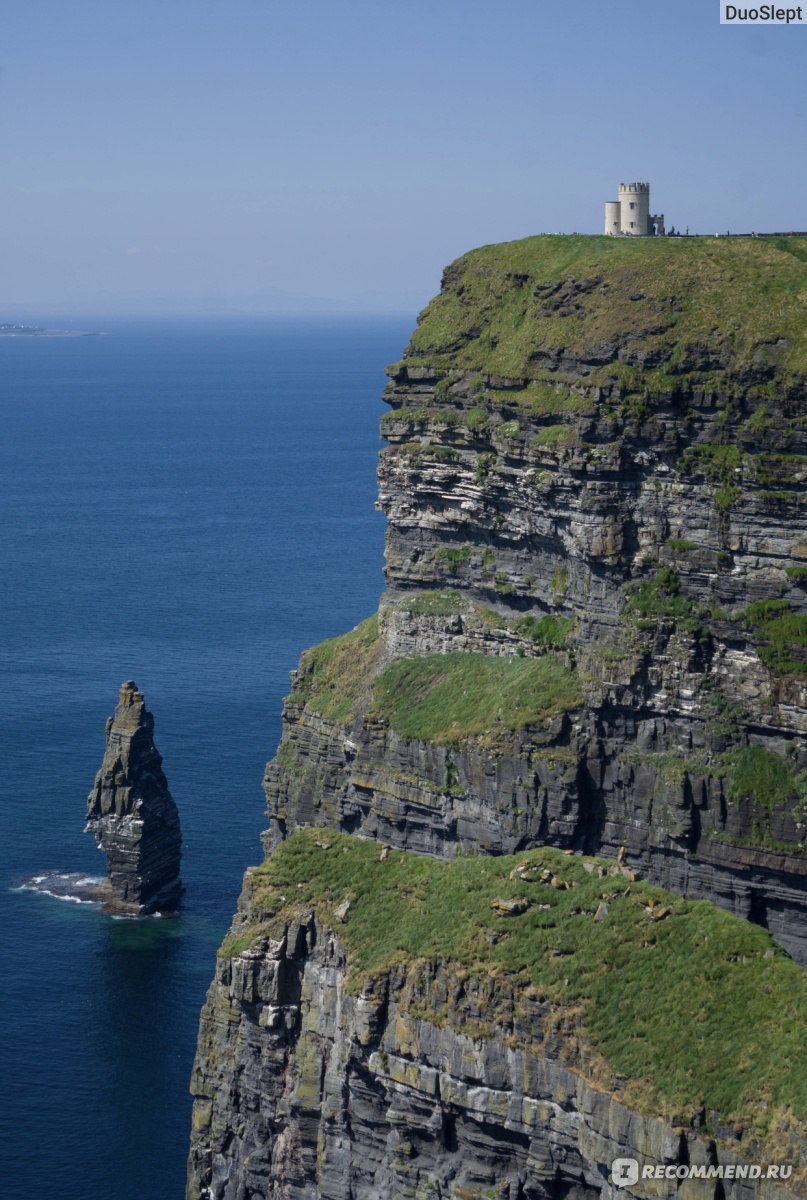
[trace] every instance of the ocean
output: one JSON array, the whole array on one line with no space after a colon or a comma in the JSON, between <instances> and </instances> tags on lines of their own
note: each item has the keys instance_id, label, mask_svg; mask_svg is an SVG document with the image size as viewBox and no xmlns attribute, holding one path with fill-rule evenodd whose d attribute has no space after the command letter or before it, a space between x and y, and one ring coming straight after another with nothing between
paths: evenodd
<instances>
[{"instance_id":1,"label":"ocean","mask_svg":"<svg viewBox=\"0 0 807 1200\"><path fill-rule=\"evenodd\" d=\"M182 1200L190 1120L189 1084L199 1013L247 866L261 860L259 836L266 823L261 786L263 765L276 749L289 674L304 647L351 628L375 609L382 589L384 520L374 509L383 367L400 357L413 323L408 318L328 321L189 320L129 321L98 319L81 323L108 336L64 339L0 338L1 650L4 729L0 794L0 1126L3 1200ZM24 880L49 870L103 874L104 859L83 829L87 796L104 752L104 728L124 679L135 679L156 719L155 738L182 822L185 896L177 919L114 920L94 908L19 889Z\"/></svg>"}]
</instances>

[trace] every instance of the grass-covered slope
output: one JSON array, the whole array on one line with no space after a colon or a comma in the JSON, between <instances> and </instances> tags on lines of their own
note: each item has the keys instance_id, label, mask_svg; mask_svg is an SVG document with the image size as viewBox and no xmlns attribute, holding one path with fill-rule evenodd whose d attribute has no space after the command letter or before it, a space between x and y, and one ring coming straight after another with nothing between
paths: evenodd
<instances>
[{"instance_id":1,"label":"grass-covered slope","mask_svg":"<svg viewBox=\"0 0 807 1200\"><path fill-rule=\"evenodd\" d=\"M382 647L379 637L378 616L374 615L346 634L329 639L304 653L301 660L299 675L295 685L294 698L329 720L349 722L361 702L366 696L376 670Z\"/></svg>"},{"instance_id":2,"label":"grass-covered slope","mask_svg":"<svg viewBox=\"0 0 807 1200\"><path fill-rule=\"evenodd\" d=\"M687 902L629 876L617 866L544 848L510 857L478 857L445 861L394 851L382 862L377 843L317 830L296 832L249 879L254 926L225 944L224 953L237 954L277 920L314 907L325 927L336 928L349 956L350 986L358 991L367 978L397 963L439 959L473 975L498 980L505 1009L489 1017L507 1021L507 1005L526 992L546 998L571 1018L578 1039L602 1056L613 1076L630 1079L624 1099L642 1112L691 1118L701 1107L773 1147L789 1125L807 1123L807 1077L798 1065L807 1061L807 975L774 946L767 932L703 902ZM500 915L491 905L510 898L529 902L520 915ZM349 899L348 921L334 924L334 909ZM431 1020L450 1020L450 1013L432 1013Z\"/></svg>"},{"instance_id":3,"label":"grass-covered slope","mask_svg":"<svg viewBox=\"0 0 807 1200\"><path fill-rule=\"evenodd\" d=\"M363 708L372 718L385 720L400 736L452 746L474 736L493 741L577 707L583 699L577 675L551 654L541 658L491 657L475 653L456 653L399 659L383 667L377 617L371 617L348 634L328 640L303 655L294 698L327 719L347 723Z\"/></svg>"},{"instance_id":4,"label":"grass-covered slope","mask_svg":"<svg viewBox=\"0 0 807 1200\"><path fill-rule=\"evenodd\" d=\"M450 653L401 660L388 667L375 682L373 712L387 719L392 727L404 737L431 741L439 745L453 745L469 737L485 737L489 739L537 724L561 712L578 707L582 698L577 676L552 657L530 659L515 657L491 657L470 653Z\"/></svg>"},{"instance_id":5,"label":"grass-covered slope","mask_svg":"<svg viewBox=\"0 0 807 1200\"><path fill-rule=\"evenodd\" d=\"M660 373L716 369L734 372L774 365L784 374L803 375L807 369L807 238L714 239L704 238L624 239L586 236L543 236L476 249L447 269L442 292L428 306L413 337L406 363L493 373L512 378L541 378L548 358L565 354L600 367L605 376L621 371L639 346L642 363ZM608 350L616 344L628 350L617 363Z\"/></svg>"}]
</instances>

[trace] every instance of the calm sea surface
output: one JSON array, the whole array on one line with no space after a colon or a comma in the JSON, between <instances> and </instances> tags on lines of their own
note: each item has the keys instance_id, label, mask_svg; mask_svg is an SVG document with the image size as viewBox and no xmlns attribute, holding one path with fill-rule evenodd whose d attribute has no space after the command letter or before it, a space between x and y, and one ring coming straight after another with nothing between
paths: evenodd
<instances>
[{"instance_id":1,"label":"calm sea surface","mask_svg":"<svg viewBox=\"0 0 807 1200\"><path fill-rule=\"evenodd\" d=\"M259 832L266 826L260 777L279 740L281 700L301 649L350 628L375 609L382 586L383 519L373 509L383 366L400 356L412 323L403 319L369 322L92 322L110 336L69 340L0 340L0 662L2 666L3 747L0 768L0 1123L3 1200L182 1200L190 1114L188 1087L199 1012L247 865L260 860ZM23 879L44 870L103 872L103 860L83 828L86 798L104 751L104 727L122 681L134 677L156 719L156 740L183 825L186 896L179 920L112 921L94 909L15 889Z\"/></svg>"}]
</instances>

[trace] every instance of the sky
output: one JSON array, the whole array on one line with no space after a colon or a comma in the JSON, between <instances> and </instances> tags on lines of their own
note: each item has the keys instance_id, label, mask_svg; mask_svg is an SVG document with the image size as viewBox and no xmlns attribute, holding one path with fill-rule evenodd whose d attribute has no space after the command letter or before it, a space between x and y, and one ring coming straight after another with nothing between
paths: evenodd
<instances>
[{"instance_id":1,"label":"sky","mask_svg":"<svg viewBox=\"0 0 807 1200\"><path fill-rule=\"evenodd\" d=\"M720 25L716 0L610 0L217 0L70 0L28 0L5 7L0 36L0 321L34 318L39 313L128 315L415 314L438 289L442 267L473 246L547 232L602 232L603 206L623 180L650 180L652 208L677 227L699 232L807 229L807 26L735 28Z\"/></svg>"}]
</instances>

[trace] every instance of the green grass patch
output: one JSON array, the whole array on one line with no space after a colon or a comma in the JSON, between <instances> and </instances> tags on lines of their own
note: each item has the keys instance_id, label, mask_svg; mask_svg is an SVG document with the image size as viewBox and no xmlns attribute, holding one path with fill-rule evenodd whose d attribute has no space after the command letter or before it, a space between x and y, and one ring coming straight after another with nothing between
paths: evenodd
<instances>
[{"instance_id":1,"label":"green grass patch","mask_svg":"<svg viewBox=\"0 0 807 1200\"><path fill-rule=\"evenodd\" d=\"M689 553L698 549L698 543L686 539L670 538L667 543L668 547L675 553Z\"/></svg>"},{"instance_id":2,"label":"green grass patch","mask_svg":"<svg viewBox=\"0 0 807 1200\"><path fill-rule=\"evenodd\" d=\"M807 586L807 567L792 567L786 569L786 574L791 583L802 587Z\"/></svg>"},{"instance_id":3,"label":"green grass patch","mask_svg":"<svg viewBox=\"0 0 807 1200\"><path fill-rule=\"evenodd\" d=\"M495 429L496 434L502 438L509 440L517 439L521 435L521 430L518 422L514 420L512 421L504 422Z\"/></svg>"},{"instance_id":4,"label":"green grass patch","mask_svg":"<svg viewBox=\"0 0 807 1200\"><path fill-rule=\"evenodd\" d=\"M788 601L781 600L765 600L751 605L741 615L743 622L758 638L757 650L764 663L779 674L807 673L807 616L793 611Z\"/></svg>"},{"instance_id":5,"label":"green grass patch","mask_svg":"<svg viewBox=\"0 0 807 1200\"><path fill-rule=\"evenodd\" d=\"M689 599L681 594L679 576L669 568L664 567L659 570L651 580L629 585L628 596L625 607L625 613L647 619L668 618L677 621L686 619L691 613L692 606Z\"/></svg>"},{"instance_id":6,"label":"green grass patch","mask_svg":"<svg viewBox=\"0 0 807 1200\"><path fill-rule=\"evenodd\" d=\"M785 758L762 747L744 747L725 753L719 763L724 777L727 800L737 803L751 799L754 804L769 810L788 804L797 798L802 801L807 800L807 772L796 772L792 764Z\"/></svg>"},{"instance_id":7,"label":"green grass patch","mask_svg":"<svg viewBox=\"0 0 807 1200\"><path fill-rule=\"evenodd\" d=\"M505 629L509 627L510 623L506 617L491 608L483 607L476 607L476 615L486 624L494 628Z\"/></svg>"},{"instance_id":8,"label":"green grass patch","mask_svg":"<svg viewBox=\"0 0 807 1200\"><path fill-rule=\"evenodd\" d=\"M748 460L744 451L734 444L720 444L710 443L689 448L681 457L678 464L679 471L685 475L702 475L715 484L714 501L718 511L725 514L734 506L740 495L740 489L735 481L741 478L744 465Z\"/></svg>"},{"instance_id":9,"label":"green grass patch","mask_svg":"<svg viewBox=\"0 0 807 1200\"><path fill-rule=\"evenodd\" d=\"M652 769L664 783L681 784L690 776L706 772L708 768L705 756L673 750L654 752L644 752L629 750L625 755L625 761L633 766L643 766Z\"/></svg>"},{"instance_id":10,"label":"green grass patch","mask_svg":"<svg viewBox=\"0 0 807 1200\"><path fill-rule=\"evenodd\" d=\"M423 406L415 407L400 407L382 417L382 435L386 425L391 426L400 423L411 425L426 423L434 414L431 410Z\"/></svg>"},{"instance_id":11,"label":"green grass patch","mask_svg":"<svg viewBox=\"0 0 807 1200\"><path fill-rule=\"evenodd\" d=\"M452 615L462 610L465 606L465 602L460 594L456 592L444 592L432 591L419 593L415 596L404 599L400 604L402 611L418 616L426 616L443 617Z\"/></svg>"},{"instance_id":12,"label":"green grass patch","mask_svg":"<svg viewBox=\"0 0 807 1200\"><path fill-rule=\"evenodd\" d=\"M489 413L484 408L476 407L469 410L467 414L466 423L468 430L473 433L480 433L487 429L490 419Z\"/></svg>"},{"instance_id":13,"label":"green grass patch","mask_svg":"<svg viewBox=\"0 0 807 1200\"><path fill-rule=\"evenodd\" d=\"M525 616L517 622L516 631L522 637L548 648L562 648L566 646L571 632L574 626L574 620L566 617L551 615L546 615L540 618Z\"/></svg>"},{"instance_id":14,"label":"green grass patch","mask_svg":"<svg viewBox=\"0 0 807 1200\"><path fill-rule=\"evenodd\" d=\"M713 481L726 481L732 477L736 471L741 470L746 457L744 452L738 446L731 444L706 444L692 447L686 450L679 460L678 469L683 474L700 474Z\"/></svg>"},{"instance_id":15,"label":"green grass patch","mask_svg":"<svg viewBox=\"0 0 807 1200\"><path fill-rule=\"evenodd\" d=\"M755 455L751 460L754 470L754 478L759 487L782 491L794 485L802 485L807 479L807 456L801 454L765 452Z\"/></svg>"},{"instance_id":16,"label":"green grass patch","mask_svg":"<svg viewBox=\"0 0 807 1200\"><path fill-rule=\"evenodd\" d=\"M436 554L437 561L444 563L451 574L456 574L460 567L469 560L473 553L472 548L468 546L462 547L441 547Z\"/></svg>"},{"instance_id":17,"label":"green grass patch","mask_svg":"<svg viewBox=\"0 0 807 1200\"><path fill-rule=\"evenodd\" d=\"M538 659L490 656L468 653L450 653L400 660L388 666L375 681L372 713L388 720L391 727L403 737L434 742L441 745L456 745L468 738L479 737L493 742L531 725L538 725L562 711L575 708L582 702L578 677L552 656Z\"/></svg>"},{"instance_id":18,"label":"green grass patch","mask_svg":"<svg viewBox=\"0 0 807 1200\"><path fill-rule=\"evenodd\" d=\"M552 577L550 586L554 596L558 598L562 597L566 592L568 587L569 573L567 565L563 565L556 570Z\"/></svg>"},{"instance_id":19,"label":"green grass patch","mask_svg":"<svg viewBox=\"0 0 807 1200\"><path fill-rule=\"evenodd\" d=\"M726 513L733 507L740 495L739 488L731 484L723 483L715 490L714 495L715 505L720 512Z\"/></svg>"},{"instance_id":20,"label":"green grass patch","mask_svg":"<svg viewBox=\"0 0 807 1200\"><path fill-rule=\"evenodd\" d=\"M533 445L538 448L555 450L570 447L578 442L579 436L574 426L566 424L557 424L542 428L533 440Z\"/></svg>"},{"instance_id":21,"label":"green grass patch","mask_svg":"<svg viewBox=\"0 0 807 1200\"><path fill-rule=\"evenodd\" d=\"M476 482L481 487L485 486L491 473L497 462L497 455L492 452L486 452L479 455L476 462L475 473Z\"/></svg>"},{"instance_id":22,"label":"green grass patch","mask_svg":"<svg viewBox=\"0 0 807 1200\"><path fill-rule=\"evenodd\" d=\"M803 493L791 491L776 491L762 490L757 493L758 499L765 503L778 506L786 506L792 509L797 508L807 499Z\"/></svg>"},{"instance_id":23,"label":"green grass patch","mask_svg":"<svg viewBox=\"0 0 807 1200\"><path fill-rule=\"evenodd\" d=\"M293 696L327 719L342 722L350 721L355 714L358 702L368 693L382 647L378 634L378 616L374 615L347 634L326 641L304 653L301 659L300 672Z\"/></svg>"},{"instance_id":24,"label":"green grass patch","mask_svg":"<svg viewBox=\"0 0 807 1200\"><path fill-rule=\"evenodd\" d=\"M509 389L505 390L489 389L485 392L485 399L495 407L509 409L516 407L521 411L532 416L594 415L597 405L593 395L565 385L560 385L547 382L533 382L518 390Z\"/></svg>"},{"instance_id":25,"label":"green grass patch","mask_svg":"<svg viewBox=\"0 0 807 1200\"><path fill-rule=\"evenodd\" d=\"M496 981L488 1021L496 1020L496 1003L517 1004L527 988L547 999L574 1024L575 1035L605 1058L607 1069L628 1079L622 1101L654 1116L675 1113L690 1119L702 1107L772 1145L788 1121L807 1122L807 1074L793 1066L807 1059L807 974L778 950L766 957L774 944L766 931L704 902L685 901L644 883L585 872L583 861L546 848L510 857L468 857L449 862L395 851L381 864L377 843L327 832L328 849L321 849L322 829L295 833L250 878L258 937L266 923L315 907L323 927L335 929L349 957L348 986L357 993L369 977L383 973L394 964L444 962L446 970L462 969L474 978ZM548 870L570 885L569 891L511 877L515 864L526 861ZM442 1024L456 1019L473 1036L462 1001L422 1015ZM529 909L518 917L497 917L490 905L497 898L531 900ZM352 905L347 924L334 923L333 909L346 898ZM654 922L645 911L650 901L671 911L666 919ZM592 916L603 899L608 903L608 915L598 924Z\"/></svg>"}]
</instances>

